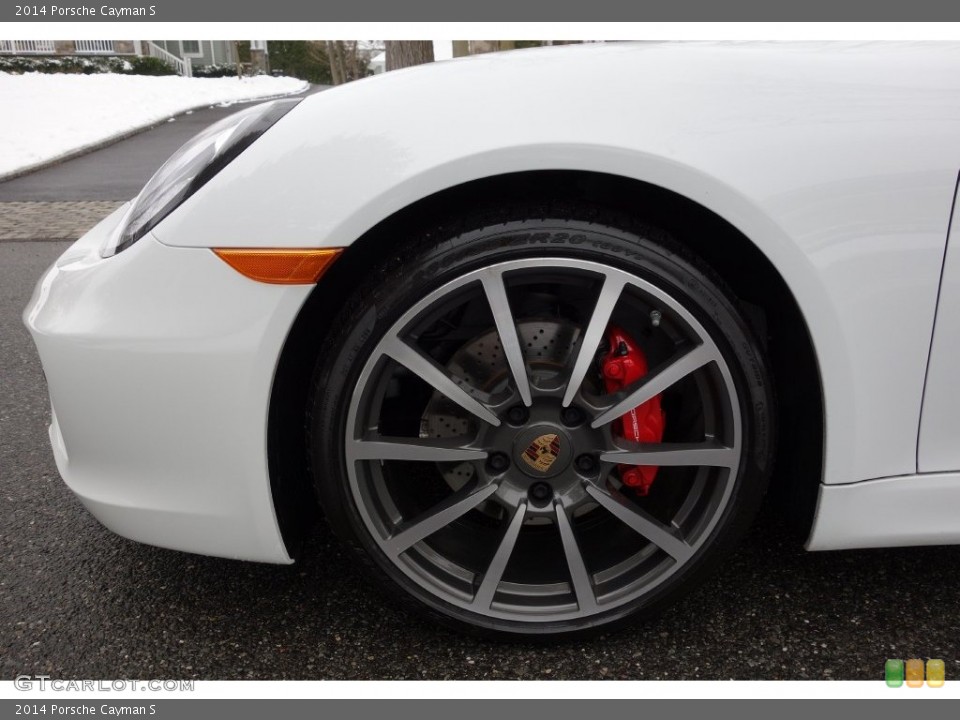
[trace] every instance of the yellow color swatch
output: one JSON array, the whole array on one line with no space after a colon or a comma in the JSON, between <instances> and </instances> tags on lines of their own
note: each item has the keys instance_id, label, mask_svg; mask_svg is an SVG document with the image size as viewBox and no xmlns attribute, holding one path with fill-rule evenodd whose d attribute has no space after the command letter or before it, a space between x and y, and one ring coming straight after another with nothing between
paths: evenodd
<instances>
[{"instance_id":1,"label":"yellow color swatch","mask_svg":"<svg viewBox=\"0 0 960 720\"><path fill-rule=\"evenodd\" d=\"M945 665L942 659L929 659L926 665L926 673L927 685L930 687L943 687L945 680Z\"/></svg>"}]
</instances>

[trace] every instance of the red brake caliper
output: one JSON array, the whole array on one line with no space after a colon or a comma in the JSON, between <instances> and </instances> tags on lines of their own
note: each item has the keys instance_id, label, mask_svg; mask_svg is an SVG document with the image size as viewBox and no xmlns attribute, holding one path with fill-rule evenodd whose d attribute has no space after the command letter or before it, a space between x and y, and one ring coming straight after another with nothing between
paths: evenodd
<instances>
[{"instance_id":1,"label":"red brake caliper","mask_svg":"<svg viewBox=\"0 0 960 720\"><path fill-rule=\"evenodd\" d=\"M608 352L601 358L601 368L607 392L617 392L647 375L648 369L646 357L631 337L618 327L611 325L607 331ZM665 422L659 394L616 419L613 424L614 434L629 441L641 443L658 443L662 441ZM658 471L658 466L619 465L619 472L623 484L634 489L639 496L647 496Z\"/></svg>"}]
</instances>

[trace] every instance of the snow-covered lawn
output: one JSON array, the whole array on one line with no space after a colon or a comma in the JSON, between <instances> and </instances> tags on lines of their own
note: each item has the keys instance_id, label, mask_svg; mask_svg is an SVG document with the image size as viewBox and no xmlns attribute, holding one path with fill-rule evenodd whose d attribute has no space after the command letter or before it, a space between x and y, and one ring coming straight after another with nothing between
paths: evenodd
<instances>
[{"instance_id":1,"label":"snow-covered lawn","mask_svg":"<svg viewBox=\"0 0 960 720\"><path fill-rule=\"evenodd\" d=\"M27 73L19 75L0 72L0 177L37 165L130 131L150 125L192 108L210 105L220 105L299 92L306 89L307 83L293 78L261 76L246 78L185 78L177 76L143 76L112 74L51 74Z\"/></svg>"}]
</instances>

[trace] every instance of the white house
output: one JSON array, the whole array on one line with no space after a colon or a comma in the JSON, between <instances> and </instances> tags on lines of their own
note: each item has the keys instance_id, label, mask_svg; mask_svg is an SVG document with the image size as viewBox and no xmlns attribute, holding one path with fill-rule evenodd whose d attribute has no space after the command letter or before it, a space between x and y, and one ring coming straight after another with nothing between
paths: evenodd
<instances>
[{"instance_id":1,"label":"white house","mask_svg":"<svg viewBox=\"0 0 960 720\"><path fill-rule=\"evenodd\" d=\"M58 40L0 40L0 54L31 56L150 56L159 58L175 69L180 75L191 76L193 65L232 64L236 62L235 42L220 40Z\"/></svg>"},{"instance_id":2,"label":"white house","mask_svg":"<svg viewBox=\"0 0 960 720\"><path fill-rule=\"evenodd\" d=\"M380 51L371 57L368 66L369 70L374 74L378 74L385 71L386 59L386 51Z\"/></svg>"}]
</instances>

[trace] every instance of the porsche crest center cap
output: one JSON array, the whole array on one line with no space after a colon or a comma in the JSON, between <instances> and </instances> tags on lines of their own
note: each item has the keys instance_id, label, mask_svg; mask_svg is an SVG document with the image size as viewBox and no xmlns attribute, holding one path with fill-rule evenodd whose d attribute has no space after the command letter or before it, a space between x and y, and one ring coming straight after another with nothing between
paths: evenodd
<instances>
[{"instance_id":1,"label":"porsche crest center cap","mask_svg":"<svg viewBox=\"0 0 960 720\"><path fill-rule=\"evenodd\" d=\"M516 436L513 446L515 463L523 473L532 478L541 479L552 477L563 472L571 462L573 448L571 440L560 428L547 424L527 428Z\"/></svg>"},{"instance_id":2,"label":"porsche crest center cap","mask_svg":"<svg viewBox=\"0 0 960 720\"><path fill-rule=\"evenodd\" d=\"M522 454L522 459L527 465L540 472L547 472L560 455L560 439L556 433L545 433L535 438Z\"/></svg>"}]
</instances>

